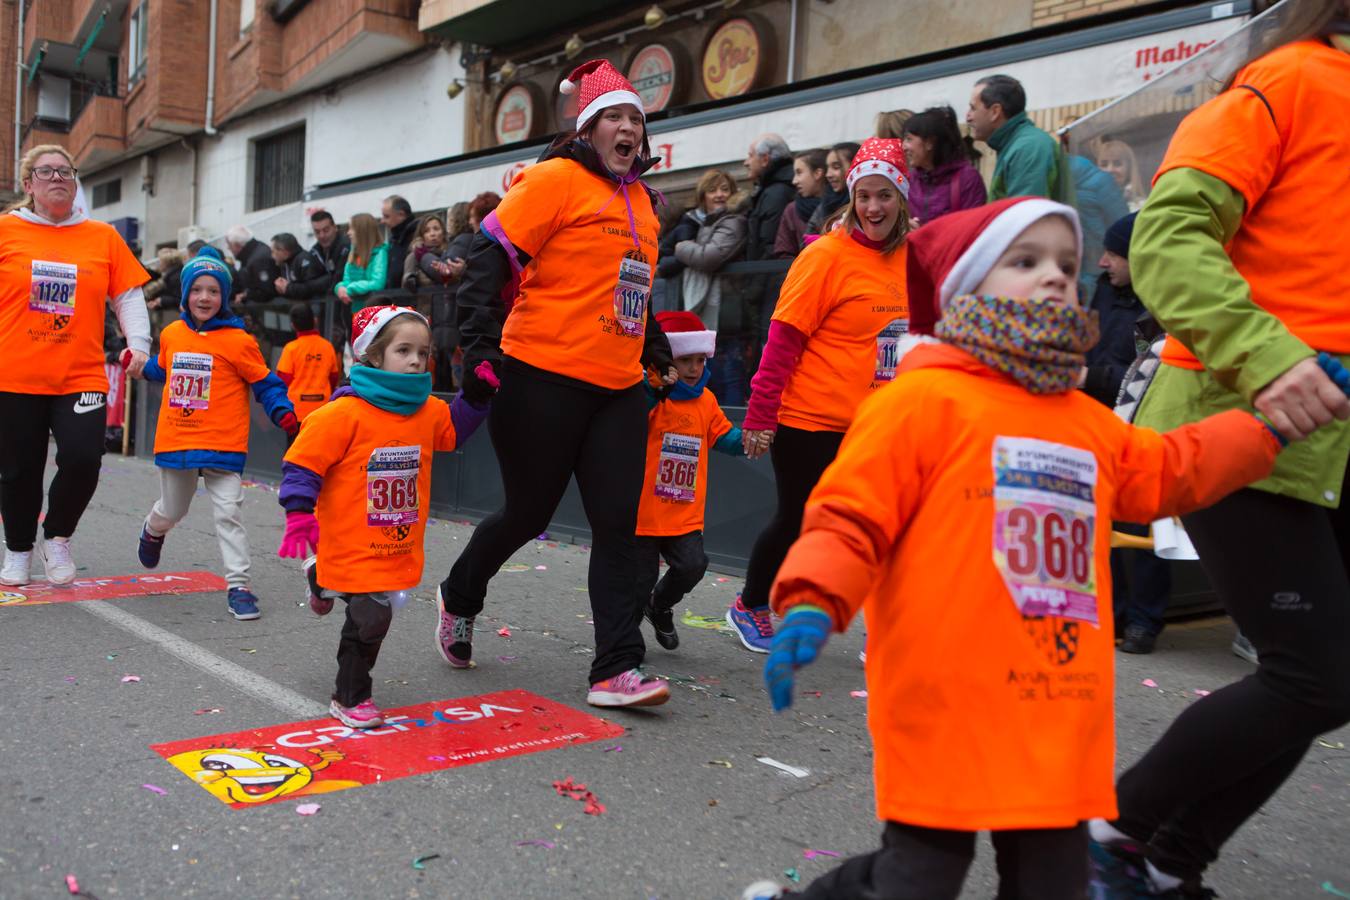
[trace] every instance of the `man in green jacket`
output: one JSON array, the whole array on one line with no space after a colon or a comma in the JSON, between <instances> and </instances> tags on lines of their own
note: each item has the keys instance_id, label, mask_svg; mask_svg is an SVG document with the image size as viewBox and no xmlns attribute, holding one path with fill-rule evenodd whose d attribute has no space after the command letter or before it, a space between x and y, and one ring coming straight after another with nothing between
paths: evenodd
<instances>
[{"instance_id":1,"label":"man in green jacket","mask_svg":"<svg viewBox=\"0 0 1350 900\"><path fill-rule=\"evenodd\" d=\"M996 151L997 161L989 195L990 201L1019 196L1041 196L1072 205L1075 199L1067 160L1057 140L1034 125L1026 114L1026 95L1021 83L1008 75L994 74L983 78L974 85L966 118L974 139L986 142Z\"/></svg>"}]
</instances>

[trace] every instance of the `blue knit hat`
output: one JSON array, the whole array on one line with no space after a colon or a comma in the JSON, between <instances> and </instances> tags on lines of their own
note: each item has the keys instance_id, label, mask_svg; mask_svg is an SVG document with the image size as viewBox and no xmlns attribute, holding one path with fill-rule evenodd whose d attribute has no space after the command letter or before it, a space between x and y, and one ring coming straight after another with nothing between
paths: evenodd
<instances>
[{"instance_id":1,"label":"blue knit hat","mask_svg":"<svg viewBox=\"0 0 1350 900\"><path fill-rule=\"evenodd\" d=\"M222 308L228 310L228 301L231 295L232 278L228 267L221 261L203 253L199 253L185 264L181 272L181 292L180 305L185 307L193 284L197 278L204 275L215 278L219 284L223 301Z\"/></svg>"},{"instance_id":2,"label":"blue knit hat","mask_svg":"<svg viewBox=\"0 0 1350 900\"><path fill-rule=\"evenodd\" d=\"M225 258L222 252L217 248L208 244L200 248L196 255L201 256L207 256L224 262Z\"/></svg>"},{"instance_id":3,"label":"blue knit hat","mask_svg":"<svg viewBox=\"0 0 1350 900\"><path fill-rule=\"evenodd\" d=\"M1132 213L1118 220L1109 227L1104 234L1103 245L1106 250L1122 257L1128 258L1130 243L1137 213Z\"/></svg>"}]
</instances>

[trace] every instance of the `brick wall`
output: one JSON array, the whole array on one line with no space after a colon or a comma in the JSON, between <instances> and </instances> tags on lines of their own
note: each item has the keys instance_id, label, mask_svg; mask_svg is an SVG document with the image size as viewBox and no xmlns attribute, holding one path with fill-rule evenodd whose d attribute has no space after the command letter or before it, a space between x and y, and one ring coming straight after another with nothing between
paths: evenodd
<instances>
[{"instance_id":1,"label":"brick wall","mask_svg":"<svg viewBox=\"0 0 1350 900\"><path fill-rule=\"evenodd\" d=\"M14 114L15 70L14 61L16 53L18 4L15 0L0 0L0 200L9 191L16 187L13 183L14 139L13 123L15 118Z\"/></svg>"},{"instance_id":2,"label":"brick wall","mask_svg":"<svg viewBox=\"0 0 1350 900\"><path fill-rule=\"evenodd\" d=\"M1038 27L1100 14L1120 9L1143 5L1153 0L1033 0L1032 26Z\"/></svg>"}]
</instances>

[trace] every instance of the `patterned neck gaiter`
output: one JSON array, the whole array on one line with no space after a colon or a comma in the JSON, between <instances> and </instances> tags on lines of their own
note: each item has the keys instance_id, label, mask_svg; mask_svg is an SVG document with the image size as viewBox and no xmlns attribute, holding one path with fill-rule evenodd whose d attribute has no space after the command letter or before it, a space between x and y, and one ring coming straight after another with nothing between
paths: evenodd
<instances>
[{"instance_id":1,"label":"patterned neck gaiter","mask_svg":"<svg viewBox=\"0 0 1350 900\"><path fill-rule=\"evenodd\" d=\"M1086 351L1096 344L1100 334L1097 314L1081 308L1044 300L973 295L961 295L949 302L936 326L935 335L941 340L965 351L987 366L1010 376L1030 392L1036 394L1064 393L1077 387Z\"/></svg>"}]
</instances>

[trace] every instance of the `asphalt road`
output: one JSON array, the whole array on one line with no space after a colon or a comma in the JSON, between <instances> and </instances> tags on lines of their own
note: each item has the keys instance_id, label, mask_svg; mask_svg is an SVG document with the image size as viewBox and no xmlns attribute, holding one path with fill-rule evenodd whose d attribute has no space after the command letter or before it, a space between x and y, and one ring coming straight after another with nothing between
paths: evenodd
<instances>
[{"instance_id":1,"label":"asphalt road","mask_svg":"<svg viewBox=\"0 0 1350 900\"><path fill-rule=\"evenodd\" d=\"M874 849L879 830L873 818L865 700L849 695L864 688L859 630L833 640L824 659L798 682L804 693L791 715L772 715L760 679L760 662L724 633L681 626L683 645L671 654L649 642L648 669L674 679L672 702L653 711L608 714L626 732L619 737L233 810L150 750L150 745L321 717L331 688L340 613L321 620L301 606L303 590L296 564L272 556L283 522L272 488L246 489L245 516L255 554L252 577L265 615L253 623L230 619L222 592L0 608L0 898L68 897L67 874L97 898L455 897L731 898L757 878L816 877L834 863L828 855L807 859L808 848L846 855ZM395 622L375 672L377 702L391 708L520 688L583 712L590 648L584 546L534 541L496 578L476 641L477 669L451 672L432 649L433 589L471 533L467 524L436 521L429 526L425 584ZM1234 838L1210 879L1224 898L1324 898L1350 895L1350 729L1316 747L1280 794ZM1250 669L1227 651L1231 625L1214 620L1170 628L1154 656L1119 658L1118 727L1122 762L1136 758L1186 704ZM97 495L73 543L82 577L135 574L138 523L157 494L157 477L148 462L109 457ZM202 497L168 541L160 571L214 570L220 564L207 498ZM695 614L718 617L739 588L739 579L711 573L684 604ZM551 784L569 776L588 785L607 811L594 817ZM965 897L993 896L990 850L984 843ZM808 771L797 778L756 761L762 755ZM303 802L318 802L317 814L297 815Z\"/></svg>"}]
</instances>

